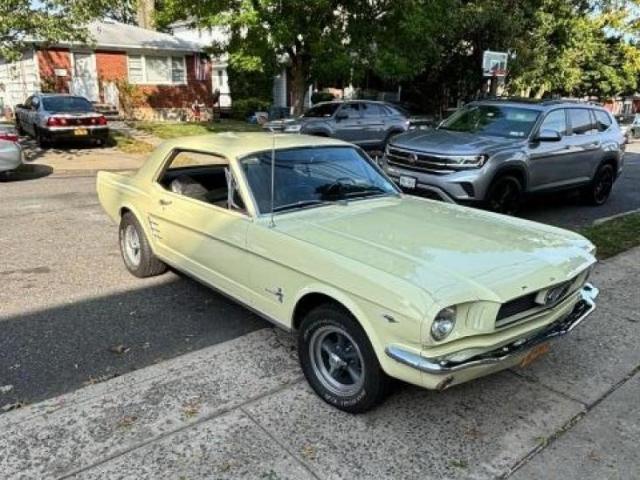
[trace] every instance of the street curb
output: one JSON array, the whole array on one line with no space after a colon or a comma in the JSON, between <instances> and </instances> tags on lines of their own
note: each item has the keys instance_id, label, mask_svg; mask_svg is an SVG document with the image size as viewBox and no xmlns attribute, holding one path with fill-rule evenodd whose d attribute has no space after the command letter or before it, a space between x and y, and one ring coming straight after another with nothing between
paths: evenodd
<instances>
[{"instance_id":1,"label":"street curb","mask_svg":"<svg viewBox=\"0 0 640 480\"><path fill-rule=\"evenodd\" d=\"M633 210L625 212L624 212L610 216L601 218L594 220L592 224L593 226L597 226L607 222L614 219L621 218L638 213L640 213L640 208L638 209Z\"/></svg>"}]
</instances>

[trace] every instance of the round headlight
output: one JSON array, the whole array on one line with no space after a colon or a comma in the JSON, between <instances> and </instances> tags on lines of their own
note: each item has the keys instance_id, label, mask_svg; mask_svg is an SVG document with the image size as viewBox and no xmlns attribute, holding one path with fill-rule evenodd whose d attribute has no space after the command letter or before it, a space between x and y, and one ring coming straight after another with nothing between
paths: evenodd
<instances>
[{"instance_id":1,"label":"round headlight","mask_svg":"<svg viewBox=\"0 0 640 480\"><path fill-rule=\"evenodd\" d=\"M436 316L431 326L431 335L435 341L441 341L449 335L455 326L456 316L456 311L455 307L448 307L441 310Z\"/></svg>"}]
</instances>

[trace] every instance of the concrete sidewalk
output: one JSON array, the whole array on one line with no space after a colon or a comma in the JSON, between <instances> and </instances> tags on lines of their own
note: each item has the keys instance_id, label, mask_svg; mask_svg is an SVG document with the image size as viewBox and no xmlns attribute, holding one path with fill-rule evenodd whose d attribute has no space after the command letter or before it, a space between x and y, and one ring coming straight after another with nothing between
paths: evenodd
<instances>
[{"instance_id":1,"label":"concrete sidewalk","mask_svg":"<svg viewBox=\"0 0 640 480\"><path fill-rule=\"evenodd\" d=\"M551 353L525 370L508 371L439 393L400 384L384 405L367 414L355 416L336 411L317 398L303 380L296 361L294 343L288 335L272 329L263 330L0 416L0 470L2 478L35 479L51 478L320 479L396 479L487 478L636 479L640 468L637 444L640 434L640 348L639 248L599 264L591 280L602 289L596 313L568 337L552 345Z\"/></svg>"}]
</instances>

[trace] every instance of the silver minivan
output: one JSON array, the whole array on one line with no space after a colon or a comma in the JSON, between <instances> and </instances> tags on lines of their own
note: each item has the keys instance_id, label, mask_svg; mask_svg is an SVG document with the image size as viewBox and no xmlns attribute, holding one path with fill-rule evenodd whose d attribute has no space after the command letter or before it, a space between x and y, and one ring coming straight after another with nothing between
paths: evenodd
<instances>
[{"instance_id":1,"label":"silver minivan","mask_svg":"<svg viewBox=\"0 0 640 480\"><path fill-rule=\"evenodd\" d=\"M455 113L436 128L429 130L413 130L395 137L388 143L383 161L384 170L406 192L459 203L480 204L494 211L511 215L517 211L525 194L579 188L590 203L601 206L608 199L615 181L622 171L625 137L612 115L603 108L591 104L561 101L546 101L534 103L508 100L490 100L470 103Z\"/></svg>"}]
</instances>

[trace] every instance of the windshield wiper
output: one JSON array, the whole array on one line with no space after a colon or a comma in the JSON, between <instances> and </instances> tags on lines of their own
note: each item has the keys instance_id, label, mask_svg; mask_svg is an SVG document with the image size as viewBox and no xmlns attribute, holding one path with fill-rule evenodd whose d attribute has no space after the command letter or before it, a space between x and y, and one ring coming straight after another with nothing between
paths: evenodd
<instances>
[{"instance_id":1,"label":"windshield wiper","mask_svg":"<svg viewBox=\"0 0 640 480\"><path fill-rule=\"evenodd\" d=\"M321 200L313 199L315 200L303 200L287 204L281 205L274 207L273 211L276 212L293 209L300 208L305 208L310 206L326 204L328 202Z\"/></svg>"},{"instance_id":2,"label":"windshield wiper","mask_svg":"<svg viewBox=\"0 0 640 480\"><path fill-rule=\"evenodd\" d=\"M389 192L381 188L377 187L373 187L371 188L364 188L361 190L346 192L342 195L343 198L366 197L374 196L389 195L394 192Z\"/></svg>"}]
</instances>

